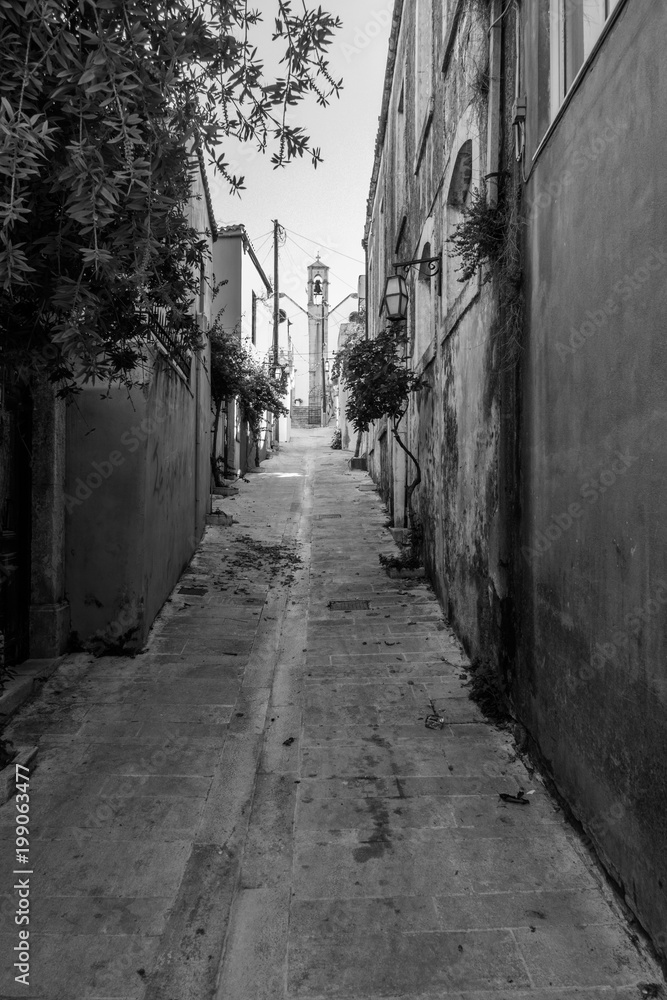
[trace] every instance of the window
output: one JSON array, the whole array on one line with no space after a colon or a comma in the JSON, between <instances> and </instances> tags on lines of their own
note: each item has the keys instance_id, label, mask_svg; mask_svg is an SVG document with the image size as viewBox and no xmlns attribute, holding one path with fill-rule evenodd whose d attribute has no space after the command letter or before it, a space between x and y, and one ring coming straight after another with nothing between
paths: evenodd
<instances>
[{"instance_id":1,"label":"window","mask_svg":"<svg viewBox=\"0 0 667 1000\"><path fill-rule=\"evenodd\" d=\"M432 276L429 265L426 263L421 263L419 270L419 280L429 282ZM422 260L426 260L432 256L430 242L426 242L423 247L420 256Z\"/></svg>"},{"instance_id":2,"label":"window","mask_svg":"<svg viewBox=\"0 0 667 1000\"><path fill-rule=\"evenodd\" d=\"M437 286L437 278L433 278L427 265L420 265L417 278L413 285L415 300L414 359L417 363L432 343L435 331L434 292ZM433 219L431 215L426 222L418 255L420 259L433 256L431 249L433 228Z\"/></svg>"},{"instance_id":3,"label":"window","mask_svg":"<svg viewBox=\"0 0 667 1000\"><path fill-rule=\"evenodd\" d=\"M447 237L450 238L457 225L464 220L464 210L470 202L473 161L473 149L471 140L467 140L462 145L457 156L453 171L447 196L446 213L446 225ZM446 285L447 309L451 306L463 290L463 283L459 281L460 276L459 272L462 262L459 257L446 255L446 266L447 276Z\"/></svg>"},{"instance_id":4,"label":"window","mask_svg":"<svg viewBox=\"0 0 667 1000\"><path fill-rule=\"evenodd\" d=\"M620 0L548 0L549 68L550 118L554 118L566 94L583 64L590 54L603 29L605 22Z\"/></svg>"}]
</instances>

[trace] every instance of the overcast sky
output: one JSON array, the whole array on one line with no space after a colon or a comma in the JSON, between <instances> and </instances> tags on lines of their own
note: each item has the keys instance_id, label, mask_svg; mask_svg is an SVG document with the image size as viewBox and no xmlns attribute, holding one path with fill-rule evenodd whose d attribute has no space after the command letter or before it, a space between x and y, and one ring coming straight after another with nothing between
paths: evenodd
<instances>
[{"instance_id":1,"label":"overcast sky","mask_svg":"<svg viewBox=\"0 0 667 1000\"><path fill-rule=\"evenodd\" d=\"M344 87L340 97L324 110L312 102L295 107L293 121L308 130L314 145L320 147L324 162L315 170L306 158L279 170L273 170L268 157L234 143L224 150L233 172L245 176L246 189L241 198L229 196L227 185L218 177L210 177L216 219L222 224L243 223L271 280L273 276L272 220L276 218L287 231L288 239L280 254L280 287L305 308L306 268L320 250L322 261L330 266L330 302L332 307L357 288L357 278L363 271L363 253L361 245L381 100L393 0L318 0L323 8L343 19L343 26L330 49L330 69L335 79L343 78ZM307 321L297 307L285 301L297 352L307 354ZM273 0L260 5L266 22L256 39L265 63L269 64L270 34L275 13ZM335 347L338 326L356 307L355 300L349 299L330 317L329 336L330 351ZM295 364L301 375L305 375L307 361L297 353ZM304 395L304 381L298 377L297 395Z\"/></svg>"}]
</instances>

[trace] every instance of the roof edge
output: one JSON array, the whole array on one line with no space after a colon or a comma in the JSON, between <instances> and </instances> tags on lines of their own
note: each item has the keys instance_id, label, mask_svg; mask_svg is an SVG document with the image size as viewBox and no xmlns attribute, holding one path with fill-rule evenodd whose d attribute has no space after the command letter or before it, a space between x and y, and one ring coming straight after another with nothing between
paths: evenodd
<instances>
[{"instance_id":1,"label":"roof edge","mask_svg":"<svg viewBox=\"0 0 667 1000\"><path fill-rule=\"evenodd\" d=\"M381 110L375 145L374 160L367 206L366 218L362 243L363 249L367 248L368 238L372 214L372 210L378 181L381 157L383 152L388 118L389 106L393 84L398 45L398 38L402 21L402 16L404 5L404 0L395 0L387 56Z\"/></svg>"},{"instance_id":2,"label":"roof edge","mask_svg":"<svg viewBox=\"0 0 667 1000\"><path fill-rule=\"evenodd\" d=\"M196 142L196 151L204 189L205 198L213 242L217 241L218 235L218 229L214 214L209 183L201 142Z\"/></svg>"}]
</instances>

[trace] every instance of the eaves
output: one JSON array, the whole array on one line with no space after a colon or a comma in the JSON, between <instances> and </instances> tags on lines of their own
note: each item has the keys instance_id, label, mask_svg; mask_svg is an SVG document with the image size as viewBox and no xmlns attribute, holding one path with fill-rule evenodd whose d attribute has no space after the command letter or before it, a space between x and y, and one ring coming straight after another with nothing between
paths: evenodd
<instances>
[{"instance_id":1,"label":"eaves","mask_svg":"<svg viewBox=\"0 0 667 1000\"><path fill-rule=\"evenodd\" d=\"M367 204L366 222L362 244L366 250L372 217L372 211L376 193L382 155L386 133L390 101L392 90L402 16L404 5L404 0L395 0L389 41L387 61L385 72L381 111L375 145L375 149L370 188Z\"/></svg>"}]
</instances>

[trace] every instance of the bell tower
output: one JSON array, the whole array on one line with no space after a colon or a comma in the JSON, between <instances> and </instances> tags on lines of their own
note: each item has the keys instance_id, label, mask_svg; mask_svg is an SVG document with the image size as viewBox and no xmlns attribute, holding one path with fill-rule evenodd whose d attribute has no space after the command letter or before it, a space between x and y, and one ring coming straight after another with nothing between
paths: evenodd
<instances>
[{"instance_id":1,"label":"bell tower","mask_svg":"<svg viewBox=\"0 0 667 1000\"><path fill-rule=\"evenodd\" d=\"M318 252L315 262L308 267L308 283L307 287L309 334L309 395L308 404L309 408L308 419L309 425L323 426L326 422L327 415L324 409L326 405L326 389L328 377L328 351L329 267L322 263Z\"/></svg>"}]
</instances>

